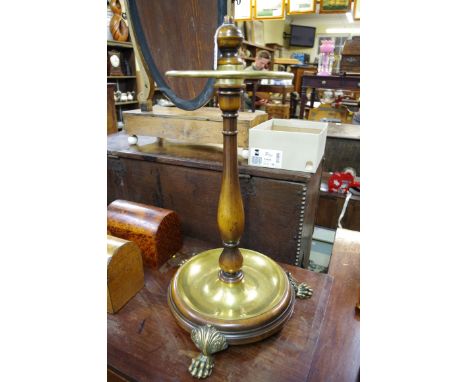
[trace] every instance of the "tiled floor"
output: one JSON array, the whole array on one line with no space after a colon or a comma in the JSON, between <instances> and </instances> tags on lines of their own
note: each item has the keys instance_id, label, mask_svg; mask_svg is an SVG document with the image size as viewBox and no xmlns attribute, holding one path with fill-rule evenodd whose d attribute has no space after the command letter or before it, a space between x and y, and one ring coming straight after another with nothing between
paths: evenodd
<instances>
[{"instance_id":1,"label":"tiled floor","mask_svg":"<svg viewBox=\"0 0 468 382\"><path fill-rule=\"evenodd\" d=\"M309 266L309 269L316 272L325 273L328 271L328 268L332 251L336 231L329 229L316 226L314 230L312 242Z\"/></svg>"}]
</instances>

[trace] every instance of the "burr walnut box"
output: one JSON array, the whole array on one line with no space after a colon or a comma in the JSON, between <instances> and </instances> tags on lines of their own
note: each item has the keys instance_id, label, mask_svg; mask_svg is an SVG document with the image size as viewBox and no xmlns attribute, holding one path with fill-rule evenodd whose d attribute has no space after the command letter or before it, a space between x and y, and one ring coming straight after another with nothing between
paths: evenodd
<instances>
[{"instance_id":1,"label":"burr walnut box","mask_svg":"<svg viewBox=\"0 0 468 382\"><path fill-rule=\"evenodd\" d=\"M107 313L115 313L123 307L144 285L144 281L143 264L140 250L135 243L109 235L107 237Z\"/></svg>"},{"instance_id":2,"label":"burr walnut box","mask_svg":"<svg viewBox=\"0 0 468 382\"><path fill-rule=\"evenodd\" d=\"M135 242L141 250L144 263L149 266L158 268L164 263L182 247L182 238L179 217L174 211L149 205L122 200L115 200L108 206L107 217L107 228L111 235Z\"/></svg>"}]
</instances>

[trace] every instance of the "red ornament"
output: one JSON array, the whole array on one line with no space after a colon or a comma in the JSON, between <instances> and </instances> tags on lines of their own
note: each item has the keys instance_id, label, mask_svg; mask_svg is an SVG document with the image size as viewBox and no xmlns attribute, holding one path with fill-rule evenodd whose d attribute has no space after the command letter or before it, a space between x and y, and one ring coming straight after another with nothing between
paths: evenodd
<instances>
[{"instance_id":1,"label":"red ornament","mask_svg":"<svg viewBox=\"0 0 468 382\"><path fill-rule=\"evenodd\" d=\"M334 172L330 177L328 181L328 191L331 192L347 193L349 190L349 188L360 188L360 182L356 181L354 177L351 173L347 172Z\"/></svg>"}]
</instances>

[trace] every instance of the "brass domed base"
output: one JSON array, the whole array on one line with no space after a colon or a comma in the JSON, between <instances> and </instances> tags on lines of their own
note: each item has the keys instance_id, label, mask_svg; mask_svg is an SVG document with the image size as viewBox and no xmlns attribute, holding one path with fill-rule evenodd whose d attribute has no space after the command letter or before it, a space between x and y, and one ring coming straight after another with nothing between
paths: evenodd
<instances>
[{"instance_id":1,"label":"brass domed base","mask_svg":"<svg viewBox=\"0 0 468 382\"><path fill-rule=\"evenodd\" d=\"M197 327L208 324L214 326L227 340L232 345L256 342L273 334L280 330L291 316L293 311L295 296L286 274L277 263L261 253L246 249L240 249L243 256L243 262L242 271L244 276L241 281L233 283L221 281L218 276L219 268L218 262L222 247L203 252L194 257L180 267L171 282L168 293L168 302L171 310L180 326L190 332Z\"/></svg>"}]
</instances>

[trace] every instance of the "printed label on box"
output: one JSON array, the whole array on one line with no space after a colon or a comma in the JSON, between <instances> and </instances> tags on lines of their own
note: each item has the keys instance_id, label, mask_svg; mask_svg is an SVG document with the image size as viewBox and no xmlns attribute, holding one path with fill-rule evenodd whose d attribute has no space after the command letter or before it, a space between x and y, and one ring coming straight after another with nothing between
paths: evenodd
<instances>
[{"instance_id":1,"label":"printed label on box","mask_svg":"<svg viewBox=\"0 0 468 382\"><path fill-rule=\"evenodd\" d=\"M252 165L267 167L276 168L282 168L282 158L283 152L279 150L263 149L255 148L251 148L250 151L249 164Z\"/></svg>"}]
</instances>

